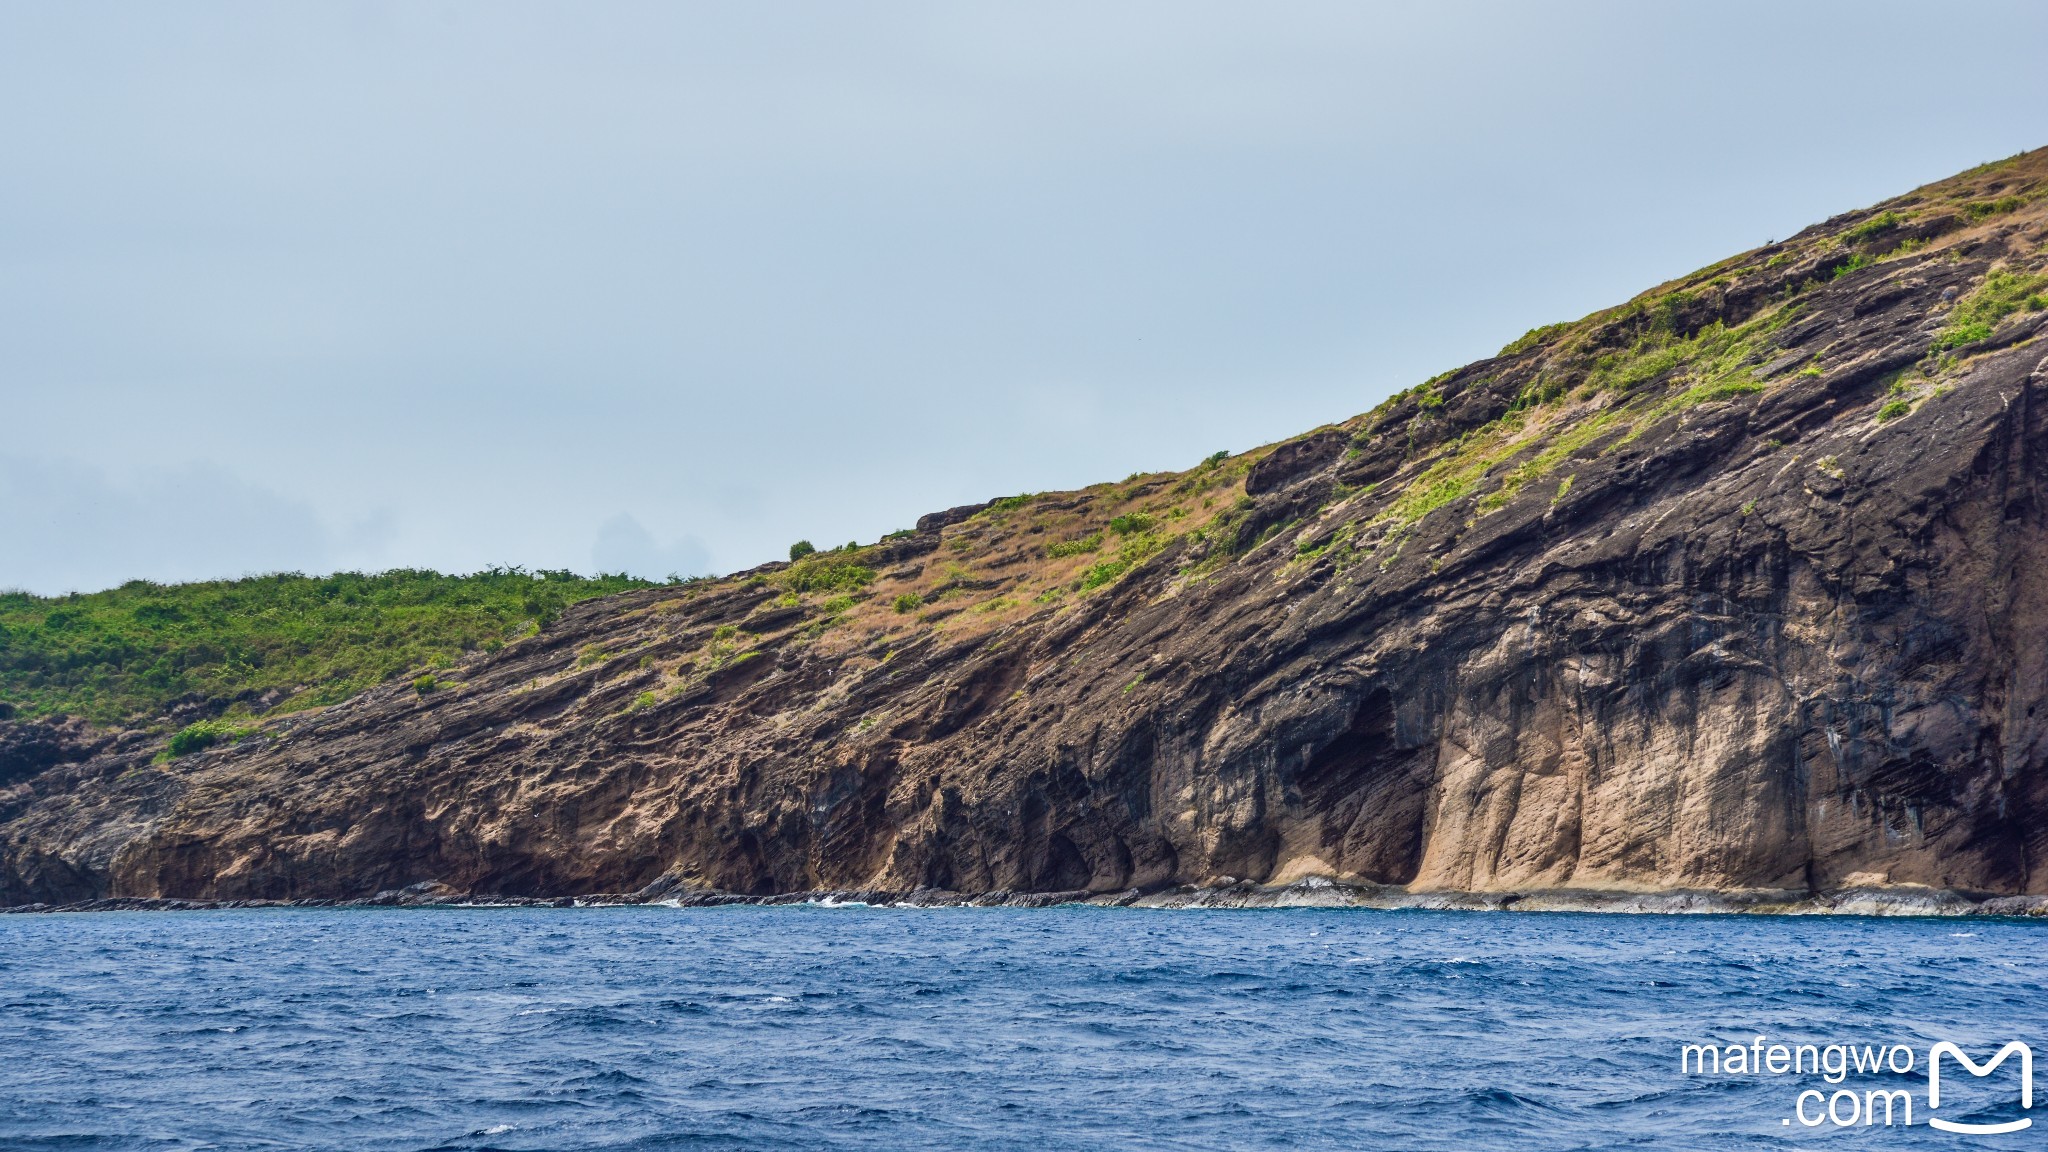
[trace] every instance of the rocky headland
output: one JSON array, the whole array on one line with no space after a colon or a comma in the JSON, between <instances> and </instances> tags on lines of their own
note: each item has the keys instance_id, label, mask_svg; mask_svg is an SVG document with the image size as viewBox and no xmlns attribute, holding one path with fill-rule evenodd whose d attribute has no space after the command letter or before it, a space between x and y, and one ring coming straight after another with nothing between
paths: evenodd
<instances>
[{"instance_id":1,"label":"rocky headland","mask_svg":"<svg viewBox=\"0 0 2048 1152\"><path fill-rule=\"evenodd\" d=\"M170 718L95 725L44 714L0 718L0 906L165 907L181 902L843 901L1276 905L2038 913L2048 902L2048 236L2048 151L2035 151L1836 218L1578 321L1533 331L1492 357L1415 386L1365 414L1259 450L1074 492L1030 494L927 516L912 530L715 580L640 589L574 604L514 642L316 709L254 708L238 738L172 756Z\"/></svg>"}]
</instances>

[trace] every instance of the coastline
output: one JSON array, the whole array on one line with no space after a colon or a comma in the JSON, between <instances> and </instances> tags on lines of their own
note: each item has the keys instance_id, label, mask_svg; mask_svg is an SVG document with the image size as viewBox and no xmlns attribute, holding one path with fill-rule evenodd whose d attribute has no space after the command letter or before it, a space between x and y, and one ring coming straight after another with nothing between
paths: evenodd
<instances>
[{"instance_id":1,"label":"coastline","mask_svg":"<svg viewBox=\"0 0 2048 1152\"><path fill-rule=\"evenodd\" d=\"M887 908L1047 908L1061 906L1129 907L1166 910L1259 910L1296 908L1656 915L1819 915L1963 918L2048 918L2048 895L1999 896L1907 885L1857 887L1822 893L1758 889L1731 891L1697 890L1636 891L1557 889L1491 893L1410 891L1399 887L1353 884L1311 877L1284 885L1264 886L1247 882L1215 887L1184 886L1147 892L1092 893L1087 891L962 893L928 888L908 892L856 889L817 890L761 896L688 888L660 881L638 892L549 897L484 895L457 892L431 880L363 898L311 898L288 900L199 900L152 897L108 897L59 905L31 904L0 907L0 914L222 910L280 908L573 908L643 906L679 908L806 905Z\"/></svg>"}]
</instances>

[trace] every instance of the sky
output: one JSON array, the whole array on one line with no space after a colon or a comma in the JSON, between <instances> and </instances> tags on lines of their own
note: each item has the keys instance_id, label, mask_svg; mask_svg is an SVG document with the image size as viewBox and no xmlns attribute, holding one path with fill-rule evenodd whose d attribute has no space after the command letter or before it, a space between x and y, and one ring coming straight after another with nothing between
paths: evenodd
<instances>
[{"instance_id":1,"label":"sky","mask_svg":"<svg viewBox=\"0 0 2048 1152\"><path fill-rule=\"evenodd\" d=\"M50 593L271 571L508 565L662 575L730 572L783 556L792 540L869 541L950 505L1180 468L1348 417L1435 373L1490 354L1532 326L1577 317L1810 223L2048 141L2041 83L2048 5L1839 3L1016 3L0 3L0 587Z\"/></svg>"}]
</instances>

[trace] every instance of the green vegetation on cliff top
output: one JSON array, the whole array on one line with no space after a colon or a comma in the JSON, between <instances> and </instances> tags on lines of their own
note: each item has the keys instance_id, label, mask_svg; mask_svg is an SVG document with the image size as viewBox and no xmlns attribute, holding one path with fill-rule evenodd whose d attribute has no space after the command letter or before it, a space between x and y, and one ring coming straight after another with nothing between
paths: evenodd
<instances>
[{"instance_id":1,"label":"green vegetation on cliff top","mask_svg":"<svg viewBox=\"0 0 2048 1152\"><path fill-rule=\"evenodd\" d=\"M581 600L649 585L623 574L588 578L564 571L532 573L517 569L493 569L462 577L418 570L319 577L285 574L170 586L136 581L108 591L55 597L0 592L0 699L26 715L71 714L102 724L149 720L185 698L234 703L231 712L251 714L335 703L403 672L453 665L465 652L492 649L553 620L562 609Z\"/></svg>"}]
</instances>

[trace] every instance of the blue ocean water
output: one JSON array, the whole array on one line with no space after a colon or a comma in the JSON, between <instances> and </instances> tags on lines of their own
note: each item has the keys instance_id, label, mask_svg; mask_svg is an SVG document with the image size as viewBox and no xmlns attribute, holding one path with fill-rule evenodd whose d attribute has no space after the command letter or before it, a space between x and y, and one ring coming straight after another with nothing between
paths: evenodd
<instances>
[{"instance_id":1,"label":"blue ocean water","mask_svg":"<svg viewBox=\"0 0 2048 1152\"><path fill-rule=\"evenodd\" d=\"M0 1147L12 1149L1182 1149L1279 1148L1384 1149L1746 1148L1845 1140L1890 1148L2041 1147L2048 1121L2018 1136L1966 1138L1928 1129L1922 1099L1912 1128L1789 1124L1799 1090L1904 1087L1924 1096L1925 1071L1827 1085L1815 1077L1680 1074L1683 1043L1904 1043L1920 1050L1943 1038L1982 1050L2019 1038L2048 1058L2048 925L2021 922L1343 911L1158 911L1094 908L904 910L798 908L303 910L0 916ZM2011 1066L1984 1081L1952 1076L1941 1116L2018 1117Z\"/></svg>"}]
</instances>

